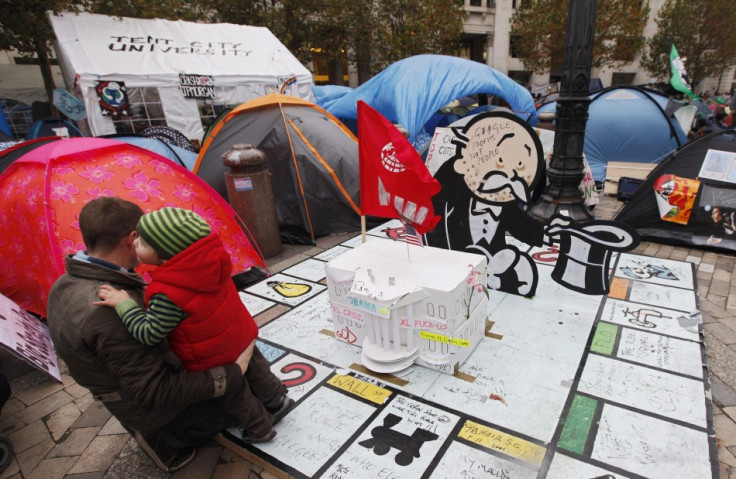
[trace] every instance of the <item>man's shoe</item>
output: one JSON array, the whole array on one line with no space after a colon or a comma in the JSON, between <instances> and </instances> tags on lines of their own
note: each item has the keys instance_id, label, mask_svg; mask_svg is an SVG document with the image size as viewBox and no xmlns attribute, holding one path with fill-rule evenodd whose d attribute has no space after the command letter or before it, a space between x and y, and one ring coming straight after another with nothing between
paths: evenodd
<instances>
[{"instance_id":1,"label":"man's shoe","mask_svg":"<svg viewBox=\"0 0 736 479\"><path fill-rule=\"evenodd\" d=\"M226 432L240 441L245 444L251 444L267 442L271 441L276 435L276 431L272 429L266 434L261 436L253 435L249 435L242 427L238 426L232 426L234 427L227 428L225 432Z\"/></svg>"},{"instance_id":2,"label":"man's shoe","mask_svg":"<svg viewBox=\"0 0 736 479\"><path fill-rule=\"evenodd\" d=\"M177 449L170 446L156 433L142 433L135 430L134 437L140 446L160 469L166 472L174 472L184 467L192 461L196 454L196 449L192 447L181 449Z\"/></svg>"},{"instance_id":3,"label":"man's shoe","mask_svg":"<svg viewBox=\"0 0 736 479\"><path fill-rule=\"evenodd\" d=\"M278 423L285 415L293 409L295 405L295 401L287 396L285 394L281 399L279 405L272 409L267 407L267 409L272 415L272 419L271 424L274 425Z\"/></svg>"}]
</instances>

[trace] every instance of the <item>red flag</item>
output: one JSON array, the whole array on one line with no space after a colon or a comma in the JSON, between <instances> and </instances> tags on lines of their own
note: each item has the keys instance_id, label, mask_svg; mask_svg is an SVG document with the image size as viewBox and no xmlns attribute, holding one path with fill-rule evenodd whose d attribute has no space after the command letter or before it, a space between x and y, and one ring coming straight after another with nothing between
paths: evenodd
<instances>
[{"instance_id":1,"label":"red flag","mask_svg":"<svg viewBox=\"0 0 736 479\"><path fill-rule=\"evenodd\" d=\"M361 214L400 219L405 223L410 222L421 235L435 228L440 218L434 215L431 197L439 192L441 187L438 181L431 176L418 153L400 131L378 112L362 101L358 101L358 114Z\"/></svg>"}]
</instances>

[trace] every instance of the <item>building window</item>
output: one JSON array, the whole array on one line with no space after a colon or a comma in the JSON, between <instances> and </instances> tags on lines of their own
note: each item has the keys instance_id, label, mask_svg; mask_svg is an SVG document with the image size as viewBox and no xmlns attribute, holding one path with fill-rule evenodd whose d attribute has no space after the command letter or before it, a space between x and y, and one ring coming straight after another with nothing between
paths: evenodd
<instances>
[{"instance_id":1,"label":"building window","mask_svg":"<svg viewBox=\"0 0 736 479\"><path fill-rule=\"evenodd\" d=\"M474 7L482 7L482 0L469 0L469 6Z\"/></svg>"},{"instance_id":2,"label":"building window","mask_svg":"<svg viewBox=\"0 0 736 479\"><path fill-rule=\"evenodd\" d=\"M515 35L511 35L510 38L510 44L509 53L512 58L519 58L518 44L520 39L519 36Z\"/></svg>"},{"instance_id":3,"label":"building window","mask_svg":"<svg viewBox=\"0 0 736 479\"><path fill-rule=\"evenodd\" d=\"M149 87L141 88L128 88L127 91L129 103L130 116L121 116L112 120L117 134L136 134L151 126L166 126L166 121L163 109L157 88Z\"/></svg>"}]
</instances>

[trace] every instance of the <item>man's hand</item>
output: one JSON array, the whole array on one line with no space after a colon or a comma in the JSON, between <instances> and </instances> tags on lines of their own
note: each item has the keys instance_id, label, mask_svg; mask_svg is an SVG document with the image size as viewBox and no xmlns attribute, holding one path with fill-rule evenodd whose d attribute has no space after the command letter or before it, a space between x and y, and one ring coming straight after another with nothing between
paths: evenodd
<instances>
[{"instance_id":1,"label":"man's hand","mask_svg":"<svg viewBox=\"0 0 736 479\"><path fill-rule=\"evenodd\" d=\"M256 344L255 338L246 348L236 359L235 363L239 366L243 374L246 372L248 365L253 354L254 349Z\"/></svg>"},{"instance_id":2,"label":"man's hand","mask_svg":"<svg viewBox=\"0 0 736 479\"><path fill-rule=\"evenodd\" d=\"M99 287L98 294L102 301L93 302L93 305L107 306L114 307L121 302L130 298L127 292L123 290L119 290L109 285L103 285Z\"/></svg>"}]
</instances>

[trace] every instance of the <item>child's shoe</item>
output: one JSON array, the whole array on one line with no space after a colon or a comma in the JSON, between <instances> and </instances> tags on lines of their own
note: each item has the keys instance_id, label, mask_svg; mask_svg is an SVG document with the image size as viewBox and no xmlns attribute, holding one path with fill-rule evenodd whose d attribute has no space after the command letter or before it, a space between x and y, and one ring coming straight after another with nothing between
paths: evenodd
<instances>
[{"instance_id":1,"label":"child's shoe","mask_svg":"<svg viewBox=\"0 0 736 479\"><path fill-rule=\"evenodd\" d=\"M293 409L295 405L295 401L286 395L284 395L279 403L276 407L272 408L267 408L268 412L272 414L272 419L271 424L274 425L278 423L285 415Z\"/></svg>"}]
</instances>

